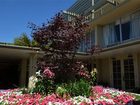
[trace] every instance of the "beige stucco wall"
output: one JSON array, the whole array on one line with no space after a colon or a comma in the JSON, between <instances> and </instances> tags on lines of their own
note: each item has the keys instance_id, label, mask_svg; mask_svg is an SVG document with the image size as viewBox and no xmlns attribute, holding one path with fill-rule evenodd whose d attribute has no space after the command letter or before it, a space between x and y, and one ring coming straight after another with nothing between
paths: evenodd
<instances>
[{"instance_id":1,"label":"beige stucco wall","mask_svg":"<svg viewBox=\"0 0 140 105\"><path fill-rule=\"evenodd\" d=\"M111 56L113 57L109 56L111 57L106 57L101 59L101 58L97 60L98 62L97 61L98 67L97 65L98 71L98 79L99 83L100 81L108 83L110 87L111 86L112 88L113 84L113 78L112 63L112 58L115 58L121 60L122 73L124 73L123 70L123 60L127 58L129 56L127 55L132 55L133 57L134 65L134 69L135 75L134 73L135 79L135 87L140 87L140 53L131 53L129 54L125 53L127 54L122 54ZM122 80L123 88L125 87L124 85L124 81ZM123 79L123 77L121 78Z\"/></svg>"},{"instance_id":2,"label":"beige stucco wall","mask_svg":"<svg viewBox=\"0 0 140 105\"><path fill-rule=\"evenodd\" d=\"M109 58L103 58L105 59L101 59L97 61L98 65L97 63L98 75L98 82L103 82L108 84L111 85L111 74L109 62Z\"/></svg>"}]
</instances>

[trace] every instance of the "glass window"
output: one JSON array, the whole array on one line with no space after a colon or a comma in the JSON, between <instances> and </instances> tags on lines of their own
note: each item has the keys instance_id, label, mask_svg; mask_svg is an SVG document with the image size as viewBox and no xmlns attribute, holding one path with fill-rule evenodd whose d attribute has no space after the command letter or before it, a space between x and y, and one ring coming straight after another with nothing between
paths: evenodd
<instances>
[{"instance_id":1,"label":"glass window","mask_svg":"<svg viewBox=\"0 0 140 105\"><path fill-rule=\"evenodd\" d=\"M122 41L129 39L130 39L130 21L122 24L121 23L122 36Z\"/></svg>"},{"instance_id":2,"label":"glass window","mask_svg":"<svg viewBox=\"0 0 140 105\"><path fill-rule=\"evenodd\" d=\"M121 61L119 60L114 60L112 61L113 67L113 75L114 87L118 89L122 89L122 85L121 76Z\"/></svg>"},{"instance_id":3,"label":"glass window","mask_svg":"<svg viewBox=\"0 0 140 105\"><path fill-rule=\"evenodd\" d=\"M119 42L120 40L120 29L119 24L117 25L115 25L115 32L116 42Z\"/></svg>"},{"instance_id":4,"label":"glass window","mask_svg":"<svg viewBox=\"0 0 140 105\"><path fill-rule=\"evenodd\" d=\"M125 85L125 89L133 89L135 86L134 71L134 69L133 58L127 58L129 59L125 59L124 62L124 75Z\"/></svg>"},{"instance_id":5,"label":"glass window","mask_svg":"<svg viewBox=\"0 0 140 105\"><path fill-rule=\"evenodd\" d=\"M91 34L91 47L95 45L95 31L93 29L90 34Z\"/></svg>"},{"instance_id":6,"label":"glass window","mask_svg":"<svg viewBox=\"0 0 140 105\"><path fill-rule=\"evenodd\" d=\"M99 1L101 0L94 0L94 4L95 4Z\"/></svg>"}]
</instances>

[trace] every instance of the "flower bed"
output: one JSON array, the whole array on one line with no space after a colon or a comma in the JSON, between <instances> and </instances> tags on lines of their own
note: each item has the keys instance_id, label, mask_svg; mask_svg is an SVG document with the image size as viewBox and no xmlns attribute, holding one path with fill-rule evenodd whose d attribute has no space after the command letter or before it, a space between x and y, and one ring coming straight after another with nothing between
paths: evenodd
<instances>
[{"instance_id":1,"label":"flower bed","mask_svg":"<svg viewBox=\"0 0 140 105\"><path fill-rule=\"evenodd\" d=\"M3 105L100 105L98 104L103 105L124 105L134 100L134 97L130 94L126 92L122 91L119 91L115 89L108 88L104 88L100 86L94 86L96 87L92 87L91 94L92 95L88 98L83 96L78 96L67 99L57 96L59 95L53 94L47 96L43 96L39 94L23 94L21 90L19 89L7 90L0 92L0 105L2 104Z\"/></svg>"},{"instance_id":2,"label":"flower bed","mask_svg":"<svg viewBox=\"0 0 140 105\"><path fill-rule=\"evenodd\" d=\"M122 91L120 91L116 89L108 88L104 88L100 86L96 86L92 88L92 97L89 98L95 100L94 103L97 104L101 104L105 105L107 104L112 105L116 104L119 105L123 105L133 102L131 101L135 99L134 96L133 96L129 93Z\"/></svg>"}]
</instances>

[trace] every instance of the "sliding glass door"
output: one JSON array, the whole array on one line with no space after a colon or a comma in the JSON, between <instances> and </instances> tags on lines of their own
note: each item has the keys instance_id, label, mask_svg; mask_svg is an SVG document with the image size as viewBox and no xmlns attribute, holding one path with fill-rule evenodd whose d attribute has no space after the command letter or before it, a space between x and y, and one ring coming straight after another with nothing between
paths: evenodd
<instances>
[{"instance_id":1,"label":"sliding glass door","mask_svg":"<svg viewBox=\"0 0 140 105\"><path fill-rule=\"evenodd\" d=\"M129 59L125 59L124 62L124 76L125 88L126 90L133 89L135 86L134 71L134 67L133 58L127 58Z\"/></svg>"},{"instance_id":2,"label":"sliding glass door","mask_svg":"<svg viewBox=\"0 0 140 105\"><path fill-rule=\"evenodd\" d=\"M114 88L121 89L122 89L122 81L121 76L122 78L121 67L121 61L119 60L115 60L111 61L113 62L113 78Z\"/></svg>"},{"instance_id":3,"label":"sliding glass door","mask_svg":"<svg viewBox=\"0 0 140 105\"><path fill-rule=\"evenodd\" d=\"M135 84L134 69L134 64L133 57L129 57L125 59L116 59L112 60L113 74L113 80L114 88L121 89L131 90L131 89L135 88Z\"/></svg>"}]
</instances>

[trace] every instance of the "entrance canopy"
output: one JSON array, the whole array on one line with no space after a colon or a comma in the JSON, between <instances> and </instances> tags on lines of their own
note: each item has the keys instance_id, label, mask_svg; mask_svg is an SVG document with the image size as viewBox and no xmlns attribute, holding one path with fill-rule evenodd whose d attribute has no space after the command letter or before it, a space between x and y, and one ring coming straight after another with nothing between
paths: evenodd
<instances>
[{"instance_id":1,"label":"entrance canopy","mask_svg":"<svg viewBox=\"0 0 140 105\"><path fill-rule=\"evenodd\" d=\"M27 47L21 46L8 45L4 44L0 44L0 89L14 88L20 86L25 86L25 80L27 83L28 79L29 65L30 58L31 56L36 54L38 53L40 49L38 48Z\"/></svg>"}]
</instances>

